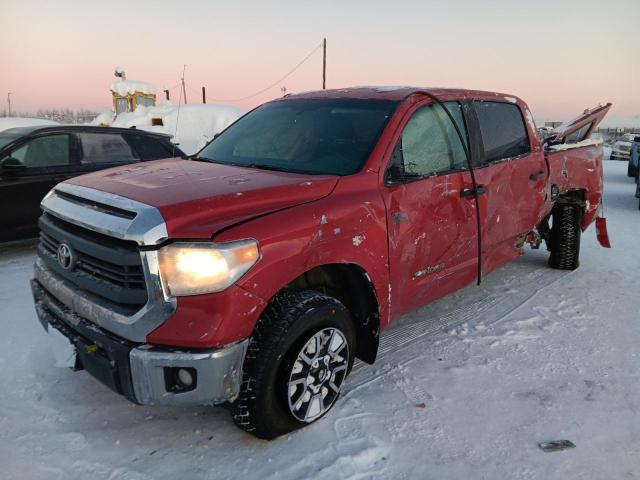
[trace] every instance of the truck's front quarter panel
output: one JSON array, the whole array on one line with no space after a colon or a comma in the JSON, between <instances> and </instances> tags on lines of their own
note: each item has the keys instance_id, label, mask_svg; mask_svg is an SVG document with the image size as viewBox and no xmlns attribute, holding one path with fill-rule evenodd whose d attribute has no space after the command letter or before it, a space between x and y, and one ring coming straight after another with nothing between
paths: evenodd
<instances>
[{"instance_id":1,"label":"truck's front quarter panel","mask_svg":"<svg viewBox=\"0 0 640 480\"><path fill-rule=\"evenodd\" d=\"M378 173L365 171L359 174L341 178L332 194L320 200L288 209L241 224L216 236L215 241L222 242L248 237L258 239L261 251L261 259L238 283L239 287L267 302L284 287L304 273L318 266L334 264L353 264L359 266L368 276L378 300L380 319L387 319L389 287L388 244L385 207L377 187Z\"/></svg>"}]
</instances>

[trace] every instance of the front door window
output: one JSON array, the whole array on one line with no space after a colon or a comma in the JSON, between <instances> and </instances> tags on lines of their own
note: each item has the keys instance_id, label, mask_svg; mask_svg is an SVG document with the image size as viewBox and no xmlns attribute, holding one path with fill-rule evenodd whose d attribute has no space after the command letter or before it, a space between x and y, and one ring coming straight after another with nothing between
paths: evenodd
<instances>
[{"instance_id":1,"label":"front door window","mask_svg":"<svg viewBox=\"0 0 640 480\"><path fill-rule=\"evenodd\" d=\"M404 174L410 177L422 177L435 175L451 171L466 170L467 162L463 146L453 124L441 105L431 104L416 111L406 125L401 136L400 145ZM456 102L448 102L444 104L452 114L462 132L465 131L460 104Z\"/></svg>"},{"instance_id":2,"label":"front door window","mask_svg":"<svg viewBox=\"0 0 640 480\"><path fill-rule=\"evenodd\" d=\"M21 162L28 168L36 168L66 166L70 164L70 136L66 133L35 138L13 151L10 155Z\"/></svg>"}]
</instances>

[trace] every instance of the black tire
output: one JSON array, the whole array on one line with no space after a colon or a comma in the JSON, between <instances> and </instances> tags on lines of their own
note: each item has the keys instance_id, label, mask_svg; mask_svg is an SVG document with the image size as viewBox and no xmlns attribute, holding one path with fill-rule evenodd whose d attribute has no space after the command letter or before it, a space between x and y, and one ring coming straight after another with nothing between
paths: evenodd
<instances>
[{"instance_id":1,"label":"black tire","mask_svg":"<svg viewBox=\"0 0 640 480\"><path fill-rule=\"evenodd\" d=\"M231 406L233 420L238 427L262 439L272 439L312 423L330 411L339 395L339 389L353 366L355 347L355 332L350 313L342 303L334 298L312 290L282 291L273 299L260 318L250 341L243 368L243 379L239 396ZM289 382L298 356L311 338L330 329L338 329L347 341L346 370L342 369L338 392L331 392L335 397L324 413L310 421L301 421L294 416L289 395ZM308 388L305 380L303 391Z\"/></svg>"},{"instance_id":2,"label":"black tire","mask_svg":"<svg viewBox=\"0 0 640 480\"><path fill-rule=\"evenodd\" d=\"M578 268L579 264L579 258L581 234L582 233L581 226L583 211L581 206L573 204L559 204L554 207L552 214L552 224L550 236L550 252L549 264L553 269L570 270L574 270Z\"/></svg>"}]
</instances>

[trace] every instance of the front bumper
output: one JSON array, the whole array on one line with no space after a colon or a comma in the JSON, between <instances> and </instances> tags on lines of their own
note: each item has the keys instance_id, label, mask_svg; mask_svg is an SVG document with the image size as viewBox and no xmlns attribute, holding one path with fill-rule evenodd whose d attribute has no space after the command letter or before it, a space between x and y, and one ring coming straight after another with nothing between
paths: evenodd
<instances>
[{"instance_id":1,"label":"front bumper","mask_svg":"<svg viewBox=\"0 0 640 480\"><path fill-rule=\"evenodd\" d=\"M45 330L52 327L60 331L76 347L76 369L84 369L112 390L123 395L133 402L146 405L210 405L233 401L239 392L242 374L242 367L249 339L219 349L190 351L182 349L159 348L151 345L131 342L116 336L96 326L70 309L49 293L37 279L32 279L31 284L37 315ZM189 370L194 376L194 384L188 387L179 386L175 382L175 372L180 368Z\"/></svg>"}]
</instances>

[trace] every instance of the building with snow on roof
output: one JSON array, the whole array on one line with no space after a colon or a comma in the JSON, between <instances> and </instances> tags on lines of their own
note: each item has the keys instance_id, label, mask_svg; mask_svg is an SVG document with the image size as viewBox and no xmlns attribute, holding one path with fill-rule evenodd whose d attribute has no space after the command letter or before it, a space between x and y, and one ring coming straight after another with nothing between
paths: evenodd
<instances>
[{"instance_id":1,"label":"building with snow on roof","mask_svg":"<svg viewBox=\"0 0 640 480\"><path fill-rule=\"evenodd\" d=\"M111 84L111 91L113 99L113 108L116 115L123 113L127 113L134 112L138 106L151 107L156 106L156 90L155 86L147 82L132 80L127 80L124 70L116 67L114 75L121 79Z\"/></svg>"}]
</instances>

